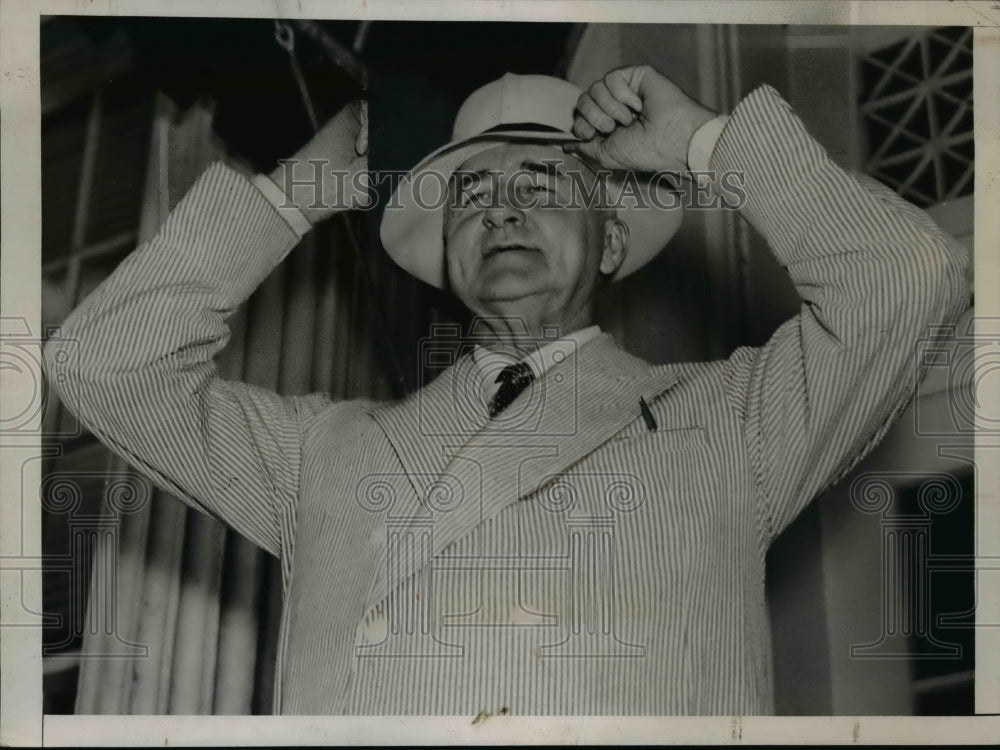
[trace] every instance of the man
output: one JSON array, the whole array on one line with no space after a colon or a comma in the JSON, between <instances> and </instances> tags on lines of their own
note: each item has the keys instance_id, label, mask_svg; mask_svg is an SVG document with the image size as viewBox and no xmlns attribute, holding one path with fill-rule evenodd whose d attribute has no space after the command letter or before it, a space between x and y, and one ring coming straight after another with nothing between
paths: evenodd
<instances>
[{"instance_id":1,"label":"man","mask_svg":"<svg viewBox=\"0 0 1000 750\"><path fill-rule=\"evenodd\" d=\"M614 70L583 93L553 78L507 76L470 95L456 119L455 140L420 163L383 216L382 241L398 264L426 282L448 288L475 314L474 347L448 341L427 355L457 354L434 381L400 403L336 402L320 394L291 399L217 378L212 360L228 338L225 320L317 220L365 200L351 180L326 183L320 207L308 187L290 185L286 204L281 171L250 181L221 165L210 167L154 238L137 251L65 322L63 337L78 340L82 363L61 394L93 432L165 489L221 519L281 559L285 592L275 709L284 713L749 714L773 712L764 570L766 547L816 494L847 471L886 431L913 391L911 347L930 325L953 321L965 305L964 259L919 210L835 167L773 88L758 88L721 119L648 66ZM801 311L759 349L741 348L724 361L654 367L625 353L593 324L594 291L651 260L678 226L677 210L621 203L625 172L685 171L690 167L743 175L743 214L767 240L805 299ZM357 105L335 117L295 159L321 158L353 174L365 168L365 112ZM600 168L616 170L609 186L613 208L574 205L570 191L594 189ZM443 174L453 201L422 202L418 175ZM55 347L49 347L48 367L58 369Z\"/></svg>"}]
</instances>

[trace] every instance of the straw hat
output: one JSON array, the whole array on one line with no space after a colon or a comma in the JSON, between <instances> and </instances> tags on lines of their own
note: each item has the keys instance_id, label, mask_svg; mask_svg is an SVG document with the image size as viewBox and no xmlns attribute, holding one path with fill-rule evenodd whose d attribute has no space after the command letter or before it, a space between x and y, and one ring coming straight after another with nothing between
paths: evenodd
<instances>
[{"instance_id":1,"label":"straw hat","mask_svg":"<svg viewBox=\"0 0 1000 750\"><path fill-rule=\"evenodd\" d=\"M398 185L383 215L380 234L384 247L395 262L410 274L435 287L444 288L446 282L443 239L443 201L428 194L438 194L453 172L474 155L499 145L514 142L559 144L580 140L572 132L574 109L582 90L567 81L549 76L508 74L476 90L465 100L456 117L451 141L424 158ZM613 173L607 183L609 200L617 207L617 216L629 228L629 245L625 260L611 280L618 280L639 269L653 258L677 231L682 217L681 203L663 181L634 180L623 196L626 175ZM637 186L641 200L632 192ZM422 173L435 179L421 178Z\"/></svg>"}]
</instances>

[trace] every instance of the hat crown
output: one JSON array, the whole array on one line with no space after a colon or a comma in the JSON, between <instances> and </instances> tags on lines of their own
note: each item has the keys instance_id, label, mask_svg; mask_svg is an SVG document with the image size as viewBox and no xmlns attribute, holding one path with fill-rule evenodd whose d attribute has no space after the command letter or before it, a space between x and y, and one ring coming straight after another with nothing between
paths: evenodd
<instances>
[{"instance_id":1,"label":"hat crown","mask_svg":"<svg viewBox=\"0 0 1000 750\"><path fill-rule=\"evenodd\" d=\"M544 75L517 75L508 73L501 78L479 88L470 95L462 105L455 119L452 139L456 141L477 136L490 130L512 125L538 125L570 133L572 128L574 108L582 90L566 80Z\"/></svg>"}]
</instances>

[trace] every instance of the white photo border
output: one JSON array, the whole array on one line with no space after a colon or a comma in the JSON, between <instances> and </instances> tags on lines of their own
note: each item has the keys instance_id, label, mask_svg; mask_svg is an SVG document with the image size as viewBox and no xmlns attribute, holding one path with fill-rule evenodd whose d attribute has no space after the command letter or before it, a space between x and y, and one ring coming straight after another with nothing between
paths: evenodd
<instances>
[{"instance_id":1,"label":"white photo border","mask_svg":"<svg viewBox=\"0 0 1000 750\"><path fill-rule=\"evenodd\" d=\"M0 135L0 223L3 227L0 249L0 318L23 317L35 332L40 329L41 183L40 165L39 18L45 15L92 15L400 20L552 21L653 23L953 25L974 27L975 173L975 289L977 318L1000 320L1000 211L1000 44L1000 4L988 1L762 0L423 0L406 4L393 0L0 0ZM205 744L272 745L360 744L635 743L749 744L906 743L922 744L979 743L1000 737L1000 715L1000 698L1000 628L976 628L976 717L499 717L471 726L468 717L340 717L62 716L42 714L41 627L6 627L26 612L41 612L41 570L24 570L24 562L41 556L41 508L25 501L18 482L0 481L0 678L0 745L122 745ZM977 551L980 556L1000 557L1000 466L977 434ZM17 477L38 448L15 443L0 433L0 477ZM3 398L15 401L31 390L39 373L0 372ZM983 622L1000 623L1000 597L979 595L977 617ZM978 391L983 412L1000 414L1000 390L994 374L990 392ZM37 460L23 474L33 490L40 478Z\"/></svg>"}]
</instances>

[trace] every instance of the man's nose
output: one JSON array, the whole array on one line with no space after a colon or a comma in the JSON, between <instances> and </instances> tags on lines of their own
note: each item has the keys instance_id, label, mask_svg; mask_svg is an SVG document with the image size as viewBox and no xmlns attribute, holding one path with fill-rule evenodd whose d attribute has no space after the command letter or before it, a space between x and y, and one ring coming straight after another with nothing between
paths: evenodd
<instances>
[{"instance_id":1,"label":"man's nose","mask_svg":"<svg viewBox=\"0 0 1000 750\"><path fill-rule=\"evenodd\" d=\"M519 225L524 223L524 214L523 210L511 201L506 199L502 195L497 198L495 202L483 212L483 224L489 229L497 229L503 226Z\"/></svg>"}]
</instances>

